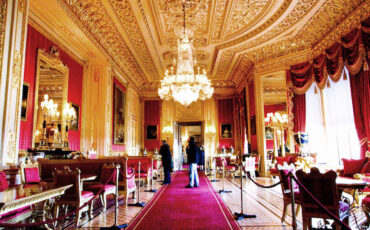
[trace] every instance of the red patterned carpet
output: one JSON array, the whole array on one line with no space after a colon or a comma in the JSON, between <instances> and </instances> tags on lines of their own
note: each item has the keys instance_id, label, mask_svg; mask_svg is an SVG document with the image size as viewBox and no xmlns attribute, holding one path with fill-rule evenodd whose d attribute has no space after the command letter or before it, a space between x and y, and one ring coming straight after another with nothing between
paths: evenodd
<instances>
[{"instance_id":1,"label":"red patterned carpet","mask_svg":"<svg viewBox=\"0 0 370 230\"><path fill-rule=\"evenodd\" d=\"M199 172L200 187L196 188L184 188L188 183L188 171L177 171L173 176L171 185L163 186L156 195L138 215L132 220L127 229L241 229L233 217L233 216L218 194L213 188L203 172Z\"/></svg>"}]
</instances>

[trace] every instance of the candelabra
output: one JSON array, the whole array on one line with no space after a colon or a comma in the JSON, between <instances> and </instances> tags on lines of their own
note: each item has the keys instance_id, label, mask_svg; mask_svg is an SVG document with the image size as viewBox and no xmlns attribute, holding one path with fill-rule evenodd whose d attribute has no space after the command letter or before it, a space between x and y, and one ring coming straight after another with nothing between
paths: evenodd
<instances>
[{"instance_id":1,"label":"candelabra","mask_svg":"<svg viewBox=\"0 0 370 230\"><path fill-rule=\"evenodd\" d=\"M281 115L280 113L276 112L274 113L268 113L266 118L264 120L266 128L267 127L271 127L273 130L274 151L274 155L275 159L278 155L277 148L277 133L280 129L281 133L281 155L285 157L285 152L284 135L284 131L287 127L288 123L288 116L285 114Z\"/></svg>"},{"instance_id":2,"label":"candelabra","mask_svg":"<svg viewBox=\"0 0 370 230\"><path fill-rule=\"evenodd\" d=\"M49 95L45 94L44 99L41 103L41 110L43 118L42 131L42 136L40 139L39 149L43 150L47 150L49 148L48 146L48 142L52 143L54 141L49 138L53 137L54 139L54 135L48 135L53 131L50 129L54 128L54 123L58 120L60 113L59 115L58 108L58 104L54 103L52 99L49 99ZM47 128L49 124L50 126L49 132L47 132Z\"/></svg>"},{"instance_id":3,"label":"candelabra","mask_svg":"<svg viewBox=\"0 0 370 230\"><path fill-rule=\"evenodd\" d=\"M66 125L64 139L63 144L63 148L67 150L69 150L68 132L69 125L72 120L76 118L76 113L74 109L72 107L70 103L66 103L66 104L63 111L63 115L65 119Z\"/></svg>"},{"instance_id":4,"label":"candelabra","mask_svg":"<svg viewBox=\"0 0 370 230\"><path fill-rule=\"evenodd\" d=\"M216 132L216 130L214 126L206 126L205 131L205 133L208 139L208 148L209 160L208 169L211 169L212 153L212 139L214 136ZM205 161L205 170L207 170L207 160L206 160ZM205 160L206 158L205 156Z\"/></svg>"}]
</instances>

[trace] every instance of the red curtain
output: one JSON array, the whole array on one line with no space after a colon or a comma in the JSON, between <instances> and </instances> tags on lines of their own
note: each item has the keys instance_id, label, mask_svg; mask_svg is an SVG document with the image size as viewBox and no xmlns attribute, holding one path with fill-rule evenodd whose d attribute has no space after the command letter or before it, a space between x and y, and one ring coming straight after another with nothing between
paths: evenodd
<instances>
[{"instance_id":1,"label":"red curtain","mask_svg":"<svg viewBox=\"0 0 370 230\"><path fill-rule=\"evenodd\" d=\"M295 93L293 98L293 102L294 128L294 132L299 132L297 131L304 132L305 132L306 122L306 101L305 94L300 94L302 95L296 94Z\"/></svg>"},{"instance_id":2,"label":"red curtain","mask_svg":"<svg viewBox=\"0 0 370 230\"><path fill-rule=\"evenodd\" d=\"M19 149L22 150L26 150L32 146L32 140L34 107L35 83L37 66L36 66L38 49L44 49L49 50L50 46L56 45L30 25L28 25L26 45L24 75L24 82L29 84L29 91L27 109L25 121L21 120L20 126ZM64 64L68 66L69 71L68 90L68 102L71 102L79 107L79 124L81 124L82 98L83 67L67 54L59 48L60 58ZM69 130L69 143L71 150L75 151L80 150L80 133L81 127L77 130Z\"/></svg>"},{"instance_id":3,"label":"red curtain","mask_svg":"<svg viewBox=\"0 0 370 230\"><path fill-rule=\"evenodd\" d=\"M313 81L313 65L308 62L303 62L305 63L295 64L297 65L292 65L289 71L287 71L287 80L292 82L294 87L293 88L295 93L300 94L304 94L311 85Z\"/></svg>"},{"instance_id":4,"label":"red curtain","mask_svg":"<svg viewBox=\"0 0 370 230\"><path fill-rule=\"evenodd\" d=\"M365 153L368 149L370 152L370 123L369 125L370 117L370 71L368 70L366 71L361 71L356 75L350 77L351 92L352 96L354 114L355 124L360 142L361 142L361 157L365 157Z\"/></svg>"},{"instance_id":5,"label":"red curtain","mask_svg":"<svg viewBox=\"0 0 370 230\"><path fill-rule=\"evenodd\" d=\"M161 131L160 122L161 109L160 102L159 100L153 100L151 101L145 101L144 110L145 110L144 115L144 147L148 150L154 150L156 147L159 151L160 145L160 135ZM147 126L150 125L157 126L157 139L147 139Z\"/></svg>"}]
</instances>

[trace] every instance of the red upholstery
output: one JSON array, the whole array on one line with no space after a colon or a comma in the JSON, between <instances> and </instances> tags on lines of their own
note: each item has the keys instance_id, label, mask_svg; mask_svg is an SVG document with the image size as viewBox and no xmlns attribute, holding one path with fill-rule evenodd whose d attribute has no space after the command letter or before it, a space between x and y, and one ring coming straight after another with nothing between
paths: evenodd
<instances>
[{"instance_id":1,"label":"red upholstery","mask_svg":"<svg viewBox=\"0 0 370 230\"><path fill-rule=\"evenodd\" d=\"M285 170L281 170L281 172L282 178L283 178L289 174L289 172L292 172L294 176L295 172L295 169L283 169ZM287 189L291 189L291 186L289 178L287 178L287 179L283 181L284 185L285 188ZM299 187L293 179L293 189L295 190L299 190Z\"/></svg>"},{"instance_id":2,"label":"red upholstery","mask_svg":"<svg viewBox=\"0 0 370 230\"><path fill-rule=\"evenodd\" d=\"M362 205L368 208L370 208L370 196L366 196L366 197L362 199Z\"/></svg>"},{"instance_id":3,"label":"red upholstery","mask_svg":"<svg viewBox=\"0 0 370 230\"><path fill-rule=\"evenodd\" d=\"M81 197L85 198L89 198L94 196L93 192L89 191L81 191Z\"/></svg>"},{"instance_id":4,"label":"red upholstery","mask_svg":"<svg viewBox=\"0 0 370 230\"><path fill-rule=\"evenodd\" d=\"M370 161L368 161L363 167L361 170L361 174L366 174L364 175L369 174L370 174Z\"/></svg>"},{"instance_id":5,"label":"red upholstery","mask_svg":"<svg viewBox=\"0 0 370 230\"><path fill-rule=\"evenodd\" d=\"M80 169L82 174L97 175L98 175L97 179L95 180L100 181L100 173L96 172L101 172L103 164L100 162L93 162L90 160L88 164L84 163L78 163L72 162L67 164L55 163L56 164L50 163L41 165L41 179L44 180L44 178L52 178L54 169L58 169L61 170L66 165L72 170L76 168Z\"/></svg>"},{"instance_id":6,"label":"red upholstery","mask_svg":"<svg viewBox=\"0 0 370 230\"><path fill-rule=\"evenodd\" d=\"M108 183L112 183L114 184L116 180L116 177L115 168L109 167L103 167L101 172L100 181L103 184L105 184L111 176L112 174L113 173L114 173L114 174L112 178Z\"/></svg>"},{"instance_id":7,"label":"red upholstery","mask_svg":"<svg viewBox=\"0 0 370 230\"><path fill-rule=\"evenodd\" d=\"M279 171L277 170L279 169L273 168L270 169L271 174L276 175L277 175Z\"/></svg>"},{"instance_id":8,"label":"red upholstery","mask_svg":"<svg viewBox=\"0 0 370 230\"><path fill-rule=\"evenodd\" d=\"M344 158L342 159L343 163L343 167L344 173L343 171L343 176L348 176L352 177L354 174L359 173L360 173L365 164L367 160L366 158L362 159L346 159Z\"/></svg>"},{"instance_id":9,"label":"red upholstery","mask_svg":"<svg viewBox=\"0 0 370 230\"><path fill-rule=\"evenodd\" d=\"M131 188L135 188L136 187L135 178L136 177L132 177L132 178L127 180L127 185L129 189Z\"/></svg>"},{"instance_id":10,"label":"red upholstery","mask_svg":"<svg viewBox=\"0 0 370 230\"><path fill-rule=\"evenodd\" d=\"M87 188L88 190L93 192L96 193L100 191L100 189L102 189L103 187L103 192L110 192L115 190L115 185L109 184L108 184L104 186L104 184L94 184L96 185L92 185Z\"/></svg>"},{"instance_id":11,"label":"red upholstery","mask_svg":"<svg viewBox=\"0 0 370 230\"><path fill-rule=\"evenodd\" d=\"M215 157L216 167L223 167L223 163L222 165L223 162L221 157Z\"/></svg>"},{"instance_id":12,"label":"red upholstery","mask_svg":"<svg viewBox=\"0 0 370 230\"><path fill-rule=\"evenodd\" d=\"M39 171L38 167L34 167L30 168L24 168L25 182L28 183L38 183L40 182Z\"/></svg>"},{"instance_id":13,"label":"red upholstery","mask_svg":"<svg viewBox=\"0 0 370 230\"><path fill-rule=\"evenodd\" d=\"M127 166L130 167L134 168L137 173L138 171L138 165L139 161L141 163L140 168L141 173L148 172L149 169L151 173L152 161L151 163L151 158L147 157L143 157L139 158L129 158L127 162Z\"/></svg>"},{"instance_id":14,"label":"red upholstery","mask_svg":"<svg viewBox=\"0 0 370 230\"><path fill-rule=\"evenodd\" d=\"M289 156L285 156L287 157L276 157L276 163L280 165L283 165L285 161L288 165L291 163L291 157Z\"/></svg>"},{"instance_id":15,"label":"red upholstery","mask_svg":"<svg viewBox=\"0 0 370 230\"><path fill-rule=\"evenodd\" d=\"M0 171L0 191L2 191L9 187L8 180L7 182L6 174L2 171Z\"/></svg>"}]
</instances>

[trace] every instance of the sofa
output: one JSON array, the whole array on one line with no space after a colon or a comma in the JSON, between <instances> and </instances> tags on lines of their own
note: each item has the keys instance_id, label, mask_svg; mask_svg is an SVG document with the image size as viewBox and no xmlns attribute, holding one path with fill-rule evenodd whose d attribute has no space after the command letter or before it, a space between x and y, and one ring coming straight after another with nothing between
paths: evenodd
<instances>
[{"instance_id":1,"label":"sofa","mask_svg":"<svg viewBox=\"0 0 370 230\"><path fill-rule=\"evenodd\" d=\"M299 155L301 154L295 153L287 153L285 157L276 157L275 159L276 163L275 163L274 167L270 168L270 172L271 176L275 176L277 177L279 176L279 172L277 168L277 165L284 165L285 161L288 165L293 164L296 166L296 169L301 169L306 172L310 170L310 168L314 166L316 163L316 154L310 154L309 157L303 157Z\"/></svg>"},{"instance_id":2,"label":"sofa","mask_svg":"<svg viewBox=\"0 0 370 230\"><path fill-rule=\"evenodd\" d=\"M111 157L106 157L95 159L78 158L76 159L43 159L39 158L38 160L40 179L49 183L53 183L53 173L55 169L61 170L64 166L68 166L72 170L76 168L81 169L81 174L90 175L95 175L98 177L94 180L85 182L87 186L98 183L100 183L100 177L102 169L104 164L112 164L110 163L120 164L123 177L121 173L119 176L119 193L125 195L125 200L127 204L129 194L132 193L135 198L136 185L135 182L135 175L131 175L134 171L127 166L127 157L121 156L113 156Z\"/></svg>"}]
</instances>

